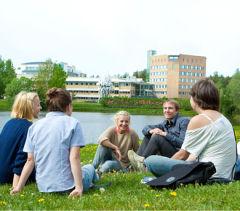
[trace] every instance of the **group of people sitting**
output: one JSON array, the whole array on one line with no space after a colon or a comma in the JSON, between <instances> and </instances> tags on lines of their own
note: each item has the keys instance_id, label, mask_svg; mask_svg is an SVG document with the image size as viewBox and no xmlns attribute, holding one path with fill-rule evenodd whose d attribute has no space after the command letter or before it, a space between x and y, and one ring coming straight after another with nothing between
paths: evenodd
<instances>
[{"instance_id":1,"label":"group of people sitting","mask_svg":"<svg viewBox=\"0 0 240 211\"><path fill-rule=\"evenodd\" d=\"M220 100L218 90L210 79L202 79L193 86L190 93L190 102L193 109L197 114L190 119L179 115L179 104L173 100L166 101L163 105L163 113L165 118L159 125L148 125L142 129L144 138L139 147L139 136L130 126L130 116L128 112L122 110L114 115L115 125L105 130L99 138L99 144L92 163L81 167L80 156L80 148L85 145L83 134L79 121L72 117L72 102L70 94L63 89L55 88L49 89L46 95L47 113L46 117L32 123L33 118L37 117L41 107L37 94L24 92L18 94L13 105L12 114L13 118L6 123L0 135L0 183L12 183L11 194L16 194L22 190L27 181L36 181L38 188L40 192L54 192L67 193L71 196L81 196L83 192L91 188L103 173L114 171L128 172L133 170L146 172L147 171L158 177L163 175L170 171L174 165L183 163L187 164L197 161L206 162L210 161L215 165L216 173L211 177L225 179L230 181L233 179L234 169L237 157L235 136L231 123L219 111Z\"/></svg>"}]
</instances>

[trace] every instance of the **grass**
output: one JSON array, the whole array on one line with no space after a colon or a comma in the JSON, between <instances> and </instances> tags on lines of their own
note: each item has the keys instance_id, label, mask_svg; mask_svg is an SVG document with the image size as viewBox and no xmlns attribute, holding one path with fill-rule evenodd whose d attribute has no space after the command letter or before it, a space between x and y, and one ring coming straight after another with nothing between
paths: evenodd
<instances>
[{"instance_id":1,"label":"grass","mask_svg":"<svg viewBox=\"0 0 240 211\"><path fill-rule=\"evenodd\" d=\"M80 198L70 199L65 195L39 193L35 184L28 185L24 188L23 192L16 196L10 196L9 191L10 185L4 185L0 186L0 210L66 210L119 210L194 210L238 210L240 194L238 190L240 189L240 182L235 182L225 185L219 185L217 184L209 186L196 186L190 185L173 190L156 190L152 189L146 185L140 184L141 178L147 174L140 173L120 173L116 172L114 173L104 174L100 183L110 182L113 184L102 193L98 190L91 190L85 194ZM96 149L97 145L88 145L81 150L81 157L83 164L91 163Z\"/></svg>"}]
</instances>

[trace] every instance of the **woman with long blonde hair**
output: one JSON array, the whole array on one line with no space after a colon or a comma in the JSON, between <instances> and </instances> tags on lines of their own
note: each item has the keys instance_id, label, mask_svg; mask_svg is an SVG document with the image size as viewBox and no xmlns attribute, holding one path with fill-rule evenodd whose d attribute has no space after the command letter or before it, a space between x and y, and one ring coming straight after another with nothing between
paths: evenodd
<instances>
[{"instance_id":1,"label":"woman with long blonde hair","mask_svg":"<svg viewBox=\"0 0 240 211\"><path fill-rule=\"evenodd\" d=\"M12 183L14 188L17 184L24 165L27 159L27 153L23 152L23 147L25 143L27 135L28 129L31 126L33 119L38 117L38 114L41 108L39 98L37 93L31 92L27 92L21 91L15 98L12 109L11 116L12 117L4 126L0 135L0 170L0 183ZM30 179L34 181L34 173Z\"/></svg>"}]
</instances>

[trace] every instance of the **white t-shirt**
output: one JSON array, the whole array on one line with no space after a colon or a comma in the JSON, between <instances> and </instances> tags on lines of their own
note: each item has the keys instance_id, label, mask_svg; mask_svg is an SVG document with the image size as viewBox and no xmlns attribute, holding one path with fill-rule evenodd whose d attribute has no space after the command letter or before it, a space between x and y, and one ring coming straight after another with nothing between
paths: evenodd
<instances>
[{"instance_id":1,"label":"white t-shirt","mask_svg":"<svg viewBox=\"0 0 240 211\"><path fill-rule=\"evenodd\" d=\"M232 171L236 161L236 147L235 138L231 123L230 124L229 120L222 115L222 116L215 121L210 123L210 124L203 127L192 130L187 130L184 142L182 148L197 157L200 162L208 162L210 161L215 164L216 172L212 177L217 177L229 179L232 179Z\"/></svg>"},{"instance_id":2,"label":"white t-shirt","mask_svg":"<svg viewBox=\"0 0 240 211\"><path fill-rule=\"evenodd\" d=\"M29 128L27 137L24 148L24 152L33 153L35 162L36 172L36 181L40 192L54 192L65 191L70 189L74 187L74 180L71 169L70 160L69 161L70 148L78 146L80 147L85 145L81 127L77 119L66 115L65 113L59 112L49 112L46 117L40 120L35 123Z\"/></svg>"}]
</instances>

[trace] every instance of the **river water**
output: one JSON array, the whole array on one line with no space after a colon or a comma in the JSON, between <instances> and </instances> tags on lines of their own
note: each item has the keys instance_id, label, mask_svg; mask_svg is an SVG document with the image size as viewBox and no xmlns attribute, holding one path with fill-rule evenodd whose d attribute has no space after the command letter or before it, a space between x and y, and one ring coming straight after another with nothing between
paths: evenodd
<instances>
[{"instance_id":1,"label":"river water","mask_svg":"<svg viewBox=\"0 0 240 211\"><path fill-rule=\"evenodd\" d=\"M114 114L112 113L108 113L86 112L73 112L72 116L79 120L81 124L83 131L86 143L87 144L93 143L97 143L98 138L99 136L105 129L114 124L113 119ZM136 115L131 115L131 123L130 127L132 127L138 134L140 139L144 138L141 131L144 126L150 124L157 124L164 118L161 116L156 116ZM0 112L0 130L1 132L2 128L6 122L10 119L10 112ZM45 113L41 113L40 118L44 117Z\"/></svg>"}]
</instances>

